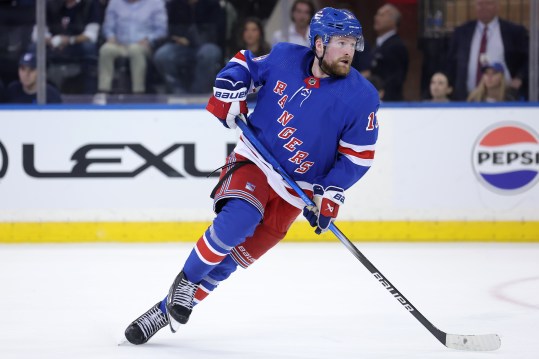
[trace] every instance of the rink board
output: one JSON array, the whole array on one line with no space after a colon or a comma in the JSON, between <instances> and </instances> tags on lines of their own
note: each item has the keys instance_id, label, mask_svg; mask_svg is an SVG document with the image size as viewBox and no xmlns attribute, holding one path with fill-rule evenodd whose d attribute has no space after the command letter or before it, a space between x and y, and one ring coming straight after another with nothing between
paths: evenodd
<instances>
[{"instance_id":1,"label":"rink board","mask_svg":"<svg viewBox=\"0 0 539 359\"><path fill-rule=\"evenodd\" d=\"M206 176L223 164L224 158L237 139L237 133L223 128L199 106L121 106L111 107L75 106L69 107L3 108L0 113L0 242L10 243L55 242L110 242L192 241L197 239L213 218L212 203L209 194L216 182L215 174ZM340 212L338 226L351 240L360 241L539 241L539 146L537 141L539 106L434 107L413 105L405 107L383 107L379 113L380 130L374 165L364 178L347 192L346 202ZM300 219L292 228L287 241L334 240L331 234L316 238L304 220ZM518 128L520 135L505 135L504 128Z\"/></svg>"},{"instance_id":2,"label":"rink board","mask_svg":"<svg viewBox=\"0 0 539 359\"><path fill-rule=\"evenodd\" d=\"M21 222L23 223L0 223L0 243L42 243L109 242L132 242L136 243L153 242L192 242L199 238L211 222L95 222L91 223L71 222L59 223L55 222L35 223ZM539 222L433 222L363 222L339 221L335 223L350 241L389 242L452 242L456 241L475 242L539 242ZM318 236L310 226L302 220L292 226L285 240L293 242L337 241L336 237L330 232Z\"/></svg>"}]
</instances>

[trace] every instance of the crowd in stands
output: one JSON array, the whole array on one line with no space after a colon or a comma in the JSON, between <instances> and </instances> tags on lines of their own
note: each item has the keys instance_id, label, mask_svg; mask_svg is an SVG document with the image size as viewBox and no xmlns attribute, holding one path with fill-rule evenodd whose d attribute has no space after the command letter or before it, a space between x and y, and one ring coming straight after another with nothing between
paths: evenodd
<instances>
[{"instance_id":1,"label":"crowd in stands","mask_svg":"<svg viewBox=\"0 0 539 359\"><path fill-rule=\"evenodd\" d=\"M60 93L92 95L161 93L175 95L210 93L216 73L238 50L247 49L259 56L269 53L275 43L285 41L307 46L309 22L317 9L315 0L295 0L290 8L290 23L287 31L279 30L265 36L265 18L237 10L234 1L218 0L46 0L47 21L45 34L38 34L35 25L35 0L0 0L0 102L17 103L35 103L37 90L36 45L39 35L44 37L47 50L47 103L62 102ZM525 27L498 17L498 0L475 0L476 19L456 27L450 39L447 62L439 65L430 78L430 94L424 101L441 102L453 101L488 102L526 100L528 85L528 33ZM403 85L407 77L410 58L407 49L399 34L399 26L403 20L397 7L388 3L380 7L374 16L373 28L376 38L372 43L366 42L365 51L356 53L352 66L369 79L378 90L382 101L403 101Z\"/></svg>"},{"instance_id":2,"label":"crowd in stands","mask_svg":"<svg viewBox=\"0 0 539 359\"><path fill-rule=\"evenodd\" d=\"M281 30L277 30L272 37L272 46L279 42L285 41L296 44L305 46L309 46L309 33L308 31L311 19L314 15L316 11L314 4L310 1L297 1L292 4L290 18L292 19L286 34Z\"/></svg>"}]
</instances>

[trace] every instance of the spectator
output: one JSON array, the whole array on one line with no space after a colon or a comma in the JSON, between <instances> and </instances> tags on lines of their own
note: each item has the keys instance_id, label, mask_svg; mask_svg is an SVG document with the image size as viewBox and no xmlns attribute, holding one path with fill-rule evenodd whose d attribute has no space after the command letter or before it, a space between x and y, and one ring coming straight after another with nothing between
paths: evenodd
<instances>
[{"instance_id":1,"label":"spectator","mask_svg":"<svg viewBox=\"0 0 539 359\"><path fill-rule=\"evenodd\" d=\"M253 17L249 17L244 21L240 31L239 41L233 50L232 54L229 58L241 50L250 50L255 56L255 57L267 54L271 51L271 46L265 40L264 28L260 19Z\"/></svg>"},{"instance_id":2,"label":"spectator","mask_svg":"<svg viewBox=\"0 0 539 359\"><path fill-rule=\"evenodd\" d=\"M168 42L159 48L154 55L154 63L158 71L164 79L167 87L167 91L175 94L194 93L208 93L212 91L214 79L222 64L223 52L217 44L217 40L220 30L217 24L221 23L222 9L217 0L171 0L167 5L169 24L169 37Z\"/></svg>"},{"instance_id":3,"label":"spectator","mask_svg":"<svg viewBox=\"0 0 539 359\"><path fill-rule=\"evenodd\" d=\"M27 52L20 58L18 72L19 80L11 83L8 87L6 93L6 102L10 103L27 104L37 103L37 61L35 52ZM60 92L55 87L50 84L46 84L46 97L47 103L62 103Z\"/></svg>"},{"instance_id":4,"label":"spectator","mask_svg":"<svg viewBox=\"0 0 539 359\"><path fill-rule=\"evenodd\" d=\"M379 8L374 19L374 29L377 34L376 45L372 53L372 60L371 73L381 78L385 85L385 101L403 101L403 88L408 68L408 52L403 42L397 33L398 28L401 20L401 15L398 9L394 5L386 4Z\"/></svg>"},{"instance_id":5,"label":"spectator","mask_svg":"<svg viewBox=\"0 0 539 359\"><path fill-rule=\"evenodd\" d=\"M482 76L478 86L470 93L467 99L468 102L500 102L515 101L516 98L514 92L515 90L508 86L504 75L505 71L503 64L499 63L495 63L491 64L488 64L482 67Z\"/></svg>"},{"instance_id":6,"label":"spectator","mask_svg":"<svg viewBox=\"0 0 539 359\"><path fill-rule=\"evenodd\" d=\"M147 61L152 52L152 46L167 35L167 16L163 0L110 0L105 15L105 20L103 26L103 32L106 42L99 50L98 75L98 88L99 92L107 93L111 92L115 60L119 57L129 58L132 89L132 93L146 93L146 82Z\"/></svg>"},{"instance_id":7,"label":"spectator","mask_svg":"<svg viewBox=\"0 0 539 359\"><path fill-rule=\"evenodd\" d=\"M96 0L64 0L60 2L47 2L47 26L45 38L48 49L47 54L49 64L60 63L82 63L81 71L84 81L84 93L91 94L96 92L97 41L99 32L99 16ZM37 27L33 29L32 39L35 43L37 39ZM58 78L56 85L61 88L62 78Z\"/></svg>"},{"instance_id":8,"label":"spectator","mask_svg":"<svg viewBox=\"0 0 539 359\"><path fill-rule=\"evenodd\" d=\"M502 19L498 17L498 0L475 0L476 14L476 20L470 21L456 28L450 40L448 65L447 69L450 81L455 84L455 100L465 100L469 92L475 88L481 78L481 66L488 62L492 63L497 62L501 63L506 69L504 74L511 87L520 91L522 95L526 96L528 72L528 54L529 40L527 31L524 27Z\"/></svg>"},{"instance_id":9,"label":"spectator","mask_svg":"<svg viewBox=\"0 0 539 359\"><path fill-rule=\"evenodd\" d=\"M432 75L430 83L430 90L431 102L449 102L451 94L453 90L449 83L448 77L444 73L440 72L437 72Z\"/></svg>"},{"instance_id":10,"label":"spectator","mask_svg":"<svg viewBox=\"0 0 539 359\"><path fill-rule=\"evenodd\" d=\"M288 38L287 42L309 47L309 26L311 18L315 15L315 7L311 0L295 0L291 8L291 23L288 30ZM281 29L274 32L272 39L272 46L277 43L286 41L285 35L283 33Z\"/></svg>"}]
</instances>

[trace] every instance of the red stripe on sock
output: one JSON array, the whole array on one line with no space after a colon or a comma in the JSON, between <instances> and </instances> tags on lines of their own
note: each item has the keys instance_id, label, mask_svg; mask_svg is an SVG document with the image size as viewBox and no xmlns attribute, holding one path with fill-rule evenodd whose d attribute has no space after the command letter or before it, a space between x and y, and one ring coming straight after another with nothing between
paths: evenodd
<instances>
[{"instance_id":1,"label":"red stripe on sock","mask_svg":"<svg viewBox=\"0 0 539 359\"><path fill-rule=\"evenodd\" d=\"M197 252L203 261L210 264L219 264L226 255L219 253L210 247L206 241L204 237L201 237L196 244Z\"/></svg>"},{"instance_id":2,"label":"red stripe on sock","mask_svg":"<svg viewBox=\"0 0 539 359\"><path fill-rule=\"evenodd\" d=\"M209 293L203 290L199 287L195 293L194 298L199 301L201 301L206 298L209 294Z\"/></svg>"}]
</instances>

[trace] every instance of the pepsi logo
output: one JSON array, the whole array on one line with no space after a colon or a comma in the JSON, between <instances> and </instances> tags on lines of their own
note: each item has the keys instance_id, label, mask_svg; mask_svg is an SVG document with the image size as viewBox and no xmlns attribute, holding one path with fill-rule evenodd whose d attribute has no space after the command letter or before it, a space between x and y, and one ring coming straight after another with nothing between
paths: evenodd
<instances>
[{"instance_id":1,"label":"pepsi logo","mask_svg":"<svg viewBox=\"0 0 539 359\"><path fill-rule=\"evenodd\" d=\"M520 193L529 189L535 185L539 178L539 137L534 130L522 124L512 123L502 123L490 127L479 136L474 147L472 160L474 172L481 183L489 189L498 193L507 194Z\"/></svg>"}]
</instances>

